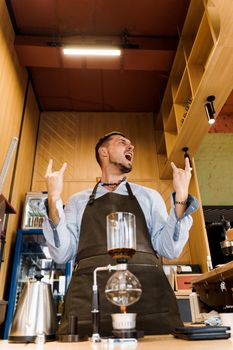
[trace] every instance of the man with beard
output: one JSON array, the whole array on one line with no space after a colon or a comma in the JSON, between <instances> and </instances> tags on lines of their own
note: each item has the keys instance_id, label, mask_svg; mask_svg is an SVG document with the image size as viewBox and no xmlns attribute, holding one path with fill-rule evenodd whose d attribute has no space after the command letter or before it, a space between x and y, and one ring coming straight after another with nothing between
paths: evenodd
<instances>
[{"instance_id":1,"label":"man with beard","mask_svg":"<svg viewBox=\"0 0 233 350\"><path fill-rule=\"evenodd\" d=\"M111 213L119 211L133 213L136 217L136 231L137 247L136 254L129 261L129 270L136 275L142 286L142 295L139 301L133 305L128 307L128 312L137 312L137 328L144 330L145 334L168 334L176 327L182 325L174 293L164 273L158 257L174 258L179 256L188 238L188 233L192 223L191 213L197 208L197 200L187 193L191 177L191 171L189 159L185 158L185 169L179 169L172 162L174 192L171 197L172 207L168 216L165 204L160 194L156 191L127 181L126 174L131 171L134 153L134 147L128 139L120 132L111 132L100 139L96 145L96 158L101 168L102 173L100 181L96 185L93 190L87 190L74 194L69 200L64 211L62 207L61 196L63 185L63 175L66 168L65 163L59 171L52 172L52 160L50 160L45 177L48 190L48 216L45 220L43 229L52 258L60 264L76 257L76 266L65 299L63 314L57 334L68 334L69 317L78 316L79 333L91 335L92 331L91 306L93 275L93 270L97 267L115 263L107 253L106 232L106 216ZM111 313L119 313L119 308L107 301L104 291L109 275L108 271L97 275L100 289L100 323L101 335L107 336L111 335Z\"/></svg>"}]
</instances>

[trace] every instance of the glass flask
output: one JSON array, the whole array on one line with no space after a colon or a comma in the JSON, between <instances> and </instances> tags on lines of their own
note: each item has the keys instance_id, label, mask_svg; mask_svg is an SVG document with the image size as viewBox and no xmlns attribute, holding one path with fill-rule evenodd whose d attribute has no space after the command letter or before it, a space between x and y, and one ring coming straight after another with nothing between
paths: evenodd
<instances>
[{"instance_id":1,"label":"glass flask","mask_svg":"<svg viewBox=\"0 0 233 350\"><path fill-rule=\"evenodd\" d=\"M106 219L107 221L107 248L108 252L112 258L117 259L125 258L127 259L132 257L136 250L136 222L135 215L131 213L127 212L115 212L108 215Z\"/></svg>"},{"instance_id":2,"label":"glass flask","mask_svg":"<svg viewBox=\"0 0 233 350\"><path fill-rule=\"evenodd\" d=\"M141 285L139 281L127 268L127 264L117 264L117 271L111 276L107 282L105 289L105 294L108 300L112 303L118 306L128 306L133 304L138 301L140 297L142 292Z\"/></svg>"}]
</instances>

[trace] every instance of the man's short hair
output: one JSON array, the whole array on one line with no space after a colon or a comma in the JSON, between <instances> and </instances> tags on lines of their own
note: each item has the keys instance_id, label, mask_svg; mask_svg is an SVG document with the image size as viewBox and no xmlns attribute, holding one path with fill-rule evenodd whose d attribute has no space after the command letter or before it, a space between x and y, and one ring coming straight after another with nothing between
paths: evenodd
<instances>
[{"instance_id":1,"label":"man's short hair","mask_svg":"<svg viewBox=\"0 0 233 350\"><path fill-rule=\"evenodd\" d=\"M113 131L111 132L106 134L98 140L98 141L95 147L95 153L96 159L99 165L101 166L101 162L98 150L99 150L99 148L107 143L112 137L112 136L116 135L120 135L120 136L124 137L126 136L122 133L117 131Z\"/></svg>"}]
</instances>

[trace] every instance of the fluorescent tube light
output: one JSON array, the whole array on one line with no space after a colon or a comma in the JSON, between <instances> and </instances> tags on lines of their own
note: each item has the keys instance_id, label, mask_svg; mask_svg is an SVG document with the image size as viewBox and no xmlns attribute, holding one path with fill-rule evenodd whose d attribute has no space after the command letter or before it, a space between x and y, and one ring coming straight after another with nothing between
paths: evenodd
<instances>
[{"instance_id":1,"label":"fluorescent tube light","mask_svg":"<svg viewBox=\"0 0 233 350\"><path fill-rule=\"evenodd\" d=\"M112 48L88 48L82 47L78 48L73 47L75 48L65 48L64 47L63 52L65 55L78 56L119 56L121 55L121 51L120 49Z\"/></svg>"}]
</instances>

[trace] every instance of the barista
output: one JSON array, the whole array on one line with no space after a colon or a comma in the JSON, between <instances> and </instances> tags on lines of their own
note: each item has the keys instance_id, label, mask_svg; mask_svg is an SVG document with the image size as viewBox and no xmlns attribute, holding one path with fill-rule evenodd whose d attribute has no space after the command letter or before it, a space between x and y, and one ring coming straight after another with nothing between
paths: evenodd
<instances>
[{"instance_id":1,"label":"barista","mask_svg":"<svg viewBox=\"0 0 233 350\"><path fill-rule=\"evenodd\" d=\"M157 191L129 182L125 175L132 170L134 147L131 143L122 133L113 132L102 137L95 146L96 158L102 170L101 179L92 190L87 190L74 194L69 200L64 211L62 204L61 197L63 186L63 176L66 166L66 162L59 171L52 171L52 160L50 160L45 177L48 190L49 217L45 220L43 228L44 232L52 258L59 263L63 263L75 257L77 262L65 299L64 310L57 334L67 334L69 316L74 315L78 316L79 324L79 333L92 334L91 316L91 300L93 276L93 270L99 266L104 266L115 263L107 253L106 232L106 216L112 212L119 211L132 212L136 217L136 228L137 250L135 255L129 261L129 270L136 275L142 286L142 296L138 302L128 307L127 312L137 312L137 328L144 330L145 334L169 334L174 327L182 325L174 293L163 271L158 255L168 258L178 257L188 239L188 233L193 221L189 214L197 208L197 200L187 193L191 177L191 170L188 158L185 159L185 170L178 168L172 163L174 193L171 198L172 202L171 213L167 214L165 203ZM102 272L98 276L98 283L100 291L100 335L111 335L111 321L110 314L119 312L119 308L106 300L104 289L110 274Z\"/></svg>"}]
</instances>

